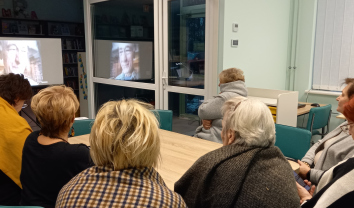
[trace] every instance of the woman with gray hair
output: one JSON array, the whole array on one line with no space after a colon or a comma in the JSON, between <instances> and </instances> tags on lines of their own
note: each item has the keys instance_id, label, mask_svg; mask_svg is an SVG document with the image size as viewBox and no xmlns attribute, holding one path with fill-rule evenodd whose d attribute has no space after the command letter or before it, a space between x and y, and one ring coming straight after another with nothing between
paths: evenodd
<instances>
[{"instance_id":1,"label":"woman with gray hair","mask_svg":"<svg viewBox=\"0 0 354 208\"><path fill-rule=\"evenodd\" d=\"M175 185L175 191L181 195L185 201L188 207L299 207L299 197L296 195L297 191L295 182L291 167L279 149L274 146L275 140L275 127L271 113L266 105L256 100L247 99L243 97L237 97L226 101L222 109L223 115L221 138L223 143L222 147L203 156L189 169Z\"/></svg>"}]
</instances>

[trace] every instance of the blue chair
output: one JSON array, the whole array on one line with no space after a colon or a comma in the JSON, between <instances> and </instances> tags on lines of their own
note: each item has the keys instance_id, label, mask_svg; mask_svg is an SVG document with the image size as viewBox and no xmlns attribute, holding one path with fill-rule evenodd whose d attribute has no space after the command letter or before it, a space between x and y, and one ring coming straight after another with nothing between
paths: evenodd
<instances>
[{"instance_id":1,"label":"blue chair","mask_svg":"<svg viewBox=\"0 0 354 208\"><path fill-rule=\"evenodd\" d=\"M331 114L332 110L331 109L332 106L330 104L325 106L319 107L315 107L310 109L309 116L307 124L306 129L312 133L312 135L321 135L323 139L323 137L329 132L329 126ZM318 129L321 129L321 134L320 132Z\"/></svg>"},{"instance_id":2,"label":"blue chair","mask_svg":"<svg viewBox=\"0 0 354 208\"><path fill-rule=\"evenodd\" d=\"M160 129L171 131L172 131L172 124L173 112L170 110L152 110L153 114L154 113L158 120L160 125Z\"/></svg>"},{"instance_id":3,"label":"blue chair","mask_svg":"<svg viewBox=\"0 0 354 208\"><path fill-rule=\"evenodd\" d=\"M88 134L90 134L92 125L94 121L94 119L86 119L82 120L75 120L73 126L75 131L75 135L73 136L78 136Z\"/></svg>"},{"instance_id":4,"label":"blue chair","mask_svg":"<svg viewBox=\"0 0 354 208\"><path fill-rule=\"evenodd\" d=\"M278 124L275 124L276 134L276 139L275 146L279 147L283 154L287 157L292 158L297 160L301 160L303 156L304 156L309 149L310 147L311 138L312 136L310 132L304 129L287 126Z\"/></svg>"}]
</instances>

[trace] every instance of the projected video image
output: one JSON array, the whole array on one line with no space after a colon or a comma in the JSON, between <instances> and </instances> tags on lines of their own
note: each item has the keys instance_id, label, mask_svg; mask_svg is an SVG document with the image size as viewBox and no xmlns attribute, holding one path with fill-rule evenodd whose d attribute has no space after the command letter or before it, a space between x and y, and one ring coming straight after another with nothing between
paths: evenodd
<instances>
[{"instance_id":1,"label":"projected video image","mask_svg":"<svg viewBox=\"0 0 354 208\"><path fill-rule=\"evenodd\" d=\"M113 77L118 80L139 80L140 76L139 71L140 71L139 58L139 44L131 43L112 43L111 62L111 72L110 76Z\"/></svg>"},{"instance_id":2,"label":"projected video image","mask_svg":"<svg viewBox=\"0 0 354 208\"><path fill-rule=\"evenodd\" d=\"M39 46L39 41L35 40L0 40L0 74L6 74L10 73L23 74L29 80L31 85L37 85L43 81L42 63Z\"/></svg>"}]
</instances>

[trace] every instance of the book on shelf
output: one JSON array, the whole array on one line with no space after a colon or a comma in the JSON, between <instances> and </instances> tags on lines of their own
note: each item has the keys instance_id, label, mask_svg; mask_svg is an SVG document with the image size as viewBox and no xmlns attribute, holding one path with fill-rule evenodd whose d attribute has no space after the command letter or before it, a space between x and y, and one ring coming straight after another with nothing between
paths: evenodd
<instances>
[{"instance_id":1,"label":"book on shelf","mask_svg":"<svg viewBox=\"0 0 354 208\"><path fill-rule=\"evenodd\" d=\"M28 34L39 34L37 32L36 25L28 25Z\"/></svg>"},{"instance_id":2,"label":"book on shelf","mask_svg":"<svg viewBox=\"0 0 354 208\"><path fill-rule=\"evenodd\" d=\"M71 35L70 32L69 26L66 24L62 24L61 27L61 34L65 36L70 36Z\"/></svg>"},{"instance_id":3,"label":"book on shelf","mask_svg":"<svg viewBox=\"0 0 354 208\"><path fill-rule=\"evenodd\" d=\"M10 33L10 24L6 22L3 21L2 24L2 32L6 34L6 33Z\"/></svg>"},{"instance_id":4,"label":"book on shelf","mask_svg":"<svg viewBox=\"0 0 354 208\"><path fill-rule=\"evenodd\" d=\"M72 41L68 39L66 39L66 49L72 49Z\"/></svg>"},{"instance_id":5,"label":"book on shelf","mask_svg":"<svg viewBox=\"0 0 354 208\"><path fill-rule=\"evenodd\" d=\"M21 34L28 34L28 30L27 25L23 24L19 24L17 25L18 29L18 33Z\"/></svg>"}]
</instances>

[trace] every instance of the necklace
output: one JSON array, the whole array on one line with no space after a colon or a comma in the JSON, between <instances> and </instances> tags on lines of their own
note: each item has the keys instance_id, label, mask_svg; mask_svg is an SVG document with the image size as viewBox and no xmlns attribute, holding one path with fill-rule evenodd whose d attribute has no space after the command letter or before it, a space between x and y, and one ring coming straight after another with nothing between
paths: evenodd
<instances>
[{"instance_id":1,"label":"necklace","mask_svg":"<svg viewBox=\"0 0 354 208\"><path fill-rule=\"evenodd\" d=\"M65 142L66 143L68 143L68 141L60 137L53 137L45 136L47 137L51 139L59 139ZM41 135L46 136L41 133L38 135Z\"/></svg>"}]
</instances>

